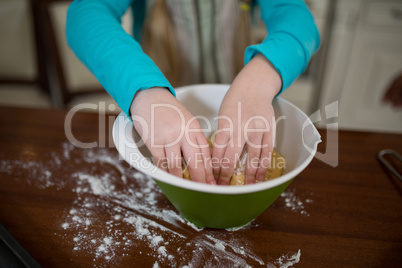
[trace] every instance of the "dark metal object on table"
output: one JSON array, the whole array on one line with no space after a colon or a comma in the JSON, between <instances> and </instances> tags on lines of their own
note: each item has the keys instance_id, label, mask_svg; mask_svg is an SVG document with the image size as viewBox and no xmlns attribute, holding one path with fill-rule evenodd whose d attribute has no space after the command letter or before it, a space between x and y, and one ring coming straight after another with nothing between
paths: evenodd
<instances>
[{"instance_id":1,"label":"dark metal object on table","mask_svg":"<svg viewBox=\"0 0 402 268\"><path fill-rule=\"evenodd\" d=\"M384 149L379 152L377 156L379 161L394 175L401 181L402 181L402 177L400 173L384 158L384 155L391 155L398 159L400 161L402 161L402 158L400 154L393 150L389 149Z\"/></svg>"},{"instance_id":2,"label":"dark metal object on table","mask_svg":"<svg viewBox=\"0 0 402 268\"><path fill-rule=\"evenodd\" d=\"M37 268L41 267L36 261L18 242L6 229L1 223L0 226L0 267L20 267Z\"/></svg>"}]
</instances>

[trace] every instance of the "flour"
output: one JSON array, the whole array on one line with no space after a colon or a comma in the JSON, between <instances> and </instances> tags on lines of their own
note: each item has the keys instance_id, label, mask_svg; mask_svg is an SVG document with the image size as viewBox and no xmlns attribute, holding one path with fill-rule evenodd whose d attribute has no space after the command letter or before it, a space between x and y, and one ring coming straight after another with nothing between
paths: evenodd
<instances>
[{"instance_id":1,"label":"flour","mask_svg":"<svg viewBox=\"0 0 402 268\"><path fill-rule=\"evenodd\" d=\"M284 254L272 264L268 260L266 255L262 257L253 252L253 246L242 234L242 230L257 228L258 224L254 221L243 227L219 231L200 228L187 221L171 206L162 206L160 202L166 200L154 181L149 177L130 168L119 159L118 154L112 149L97 148L93 149L80 149L64 142L60 152L52 152L45 162L0 161L0 172L25 177L27 182L39 188L52 188L65 191L70 188L75 197L71 207L65 211L63 218L59 220L59 232L55 235L60 239L67 239L67 232L73 255L90 254L95 262L102 261L112 266L127 256L140 245L149 249L138 253L154 260L154 267L175 266L185 267L214 266L247 267L272 265L276 267L288 267L299 262L301 252ZM299 198L294 191L287 190L280 197L284 202L284 208L307 216L306 205L312 200ZM102 222L99 216L99 211L102 211ZM182 244L178 249L172 245Z\"/></svg>"},{"instance_id":2,"label":"flour","mask_svg":"<svg viewBox=\"0 0 402 268\"><path fill-rule=\"evenodd\" d=\"M299 263L301 255L301 251L299 248L298 252L297 252L293 254L289 254L281 256L275 263L276 264L280 267L283 268L287 268L292 266L296 264L297 263Z\"/></svg>"},{"instance_id":3,"label":"flour","mask_svg":"<svg viewBox=\"0 0 402 268\"><path fill-rule=\"evenodd\" d=\"M155 246L159 244L164 241L163 237L160 235L153 237L151 243L154 247Z\"/></svg>"},{"instance_id":4,"label":"flour","mask_svg":"<svg viewBox=\"0 0 402 268\"><path fill-rule=\"evenodd\" d=\"M26 182L30 184L34 185L39 188L43 189L54 186L54 182L51 178L53 172L49 169L49 165L44 164L32 161L26 162L17 160L15 161L0 161L0 171L4 172L10 175L17 177L23 177L27 178Z\"/></svg>"},{"instance_id":5,"label":"flour","mask_svg":"<svg viewBox=\"0 0 402 268\"><path fill-rule=\"evenodd\" d=\"M215 248L218 250L224 251L225 250L225 246L220 242L216 242L215 244Z\"/></svg>"},{"instance_id":6,"label":"flour","mask_svg":"<svg viewBox=\"0 0 402 268\"><path fill-rule=\"evenodd\" d=\"M63 148L63 152L64 158L68 160L69 158L70 160L70 152L74 149L74 145L70 143L66 142L62 144Z\"/></svg>"},{"instance_id":7,"label":"flour","mask_svg":"<svg viewBox=\"0 0 402 268\"><path fill-rule=\"evenodd\" d=\"M98 195L107 195L111 193L115 188L115 186L111 184L110 185L109 174L104 174L103 176L99 177L95 177L88 174L82 173L76 173L71 176L76 177L79 179L78 183L79 187L76 188L75 192L79 193L84 192L82 193L87 193L89 189L93 194ZM90 188L85 188L87 187L81 188L80 186L86 185L85 184L85 182L88 183Z\"/></svg>"},{"instance_id":8,"label":"flour","mask_svg":"<svg viewBox=\"0 0 402 268\"><path fill-rule=\"evenodd\" d=\"M280 196L284 199L286 209L288 209L294 212L296 212L302 215L309 216L309 214L306 209L306 204L314 201L310 198L303 199L297 196L294 189L287 189L287 190L283 192Z\"/></svg>"},{"instance_id":9,"label":"flour","mask_svg":"<svg viewBox=\"0 0 402 268\"><path fill-rule=\"evenodd\" d=\"M159 250L157 250L160 255L160 256L165 257L167 257L167 253L166 248L165 246L162 246L157 249Z\"/></svg>"}]
</instances>

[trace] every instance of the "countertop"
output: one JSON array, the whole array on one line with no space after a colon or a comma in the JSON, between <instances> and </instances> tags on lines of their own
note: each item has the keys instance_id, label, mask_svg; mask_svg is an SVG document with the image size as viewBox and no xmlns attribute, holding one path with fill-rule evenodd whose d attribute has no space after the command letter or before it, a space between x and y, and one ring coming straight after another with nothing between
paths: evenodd
<instances>
[{"instance_id":1,"label":"countertop","mask_svg":"<svg viewBox=\"0 0 402 268\"><path fill-rule=\"evenodd\" d=\"M80 148L71 144L65 135L64 126L67 111L0 107L0 221L39 264L44 267L166 267L170 266L183 267L213 266L230 267L236 266L295 267L398 267L402 262L402 183L384 169L376 158L377 152L387 148L402 152L402 135L364 132L339 131L339 164L335 168L316 159L295 179L281 196L261 215L245 227L235 230L200 229L183 219L160 191L152 179L133 169L120 159L111 139L111 128L115 116L109 115L99 118L97 114L77 113L72 118L72 137L81 142L95 142L98 146L91 148ZM320 129L323 141L319 146L319 152L325 153L326 130Z\"/></svg>"}]
</instances>

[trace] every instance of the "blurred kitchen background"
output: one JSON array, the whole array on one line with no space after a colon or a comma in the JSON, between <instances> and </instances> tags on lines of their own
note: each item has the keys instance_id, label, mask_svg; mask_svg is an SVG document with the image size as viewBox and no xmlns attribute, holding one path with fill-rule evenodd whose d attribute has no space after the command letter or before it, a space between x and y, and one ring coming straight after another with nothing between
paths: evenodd
<instances>
[{"instance_id":1,"label":"blurred kitchen background","mask_svg":"<svg viewBox=\"0 0 402 268\"><path fill-rule=\"evenodd\" d=\"M314 16L321 34L322 44L319 53L315 55L306 71L282 96L296 105L309 115L321 108L321 116L326 119L325 106L339 100L339 115L331 114L328 120L322 120L321 124L337 122L340 128L402 133L402 108L396 109L382 101L383 96L396 78L402 74L402 0L305 0ZM99 109L118 114L119 109L111 109L114 102L93 76L77 59L66 43L65 30L66 12L70 1L62 0L0 0L0 106L7 106L49 108L68 108L80 103L93 103L106 102ZM132 23L131 12L127 12L122 20L125 30L131 33ZM266 32L264 26L260 26L255 29L257 35L263 38Z\"/></svg>"}]
</instances>

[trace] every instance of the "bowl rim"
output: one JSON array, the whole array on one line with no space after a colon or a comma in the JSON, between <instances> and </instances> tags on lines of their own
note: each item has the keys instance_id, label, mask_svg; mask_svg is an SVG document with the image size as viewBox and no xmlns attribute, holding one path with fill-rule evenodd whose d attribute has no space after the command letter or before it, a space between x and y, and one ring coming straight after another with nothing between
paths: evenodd
<instances>
[{"instance_id":1,"label":"bowl rim","mask_svg":"<svg viewBox=\"0 0 402 268\"><path fill-rule=\"evenodd\" d=\"M306 117L307 125L311 125L316 139L309 155L306 160L297 167L288 173L273 180L263 182L249 185L236 186L224 185L210 185L183 179L175 176L158 168L154 165L146 158L142 159L142 163L146 163L149 168L142 168L137 164L139 163L126 158L128 154L122 153L126 151L125 143L117 142L118 138L124 133L124 139L132 144L135 144L133 138L133 123L127 116L125 112L121 112L116 118L113 127L112 134L114 143L119 153L127 163L138 171L150 176L155 180L177 187L199 192L203 192L213 194L221 194L228 195L247 194L267 190L283 184L292 179L303 170L305 169L312 160L316 153L318 144L321 142L321 137L318 131L308 116L296 106L290 102L280 97L276 97L277 100L293 107ZM192 89L196 87L215 86L228 88L230 85L216 84L200 84L181 87L175 90L178 92ZM119 126L119 122L128 122L129 126L128 130L124 131L118 131L119 128L127 126ZM139 153L139 155L143 156L137 147L130 146L129 150L132 153ZM120 133L120 135L116 135L116 133Z\"/></svg>"}]
</instances>

